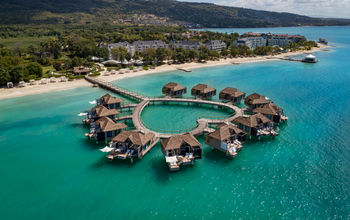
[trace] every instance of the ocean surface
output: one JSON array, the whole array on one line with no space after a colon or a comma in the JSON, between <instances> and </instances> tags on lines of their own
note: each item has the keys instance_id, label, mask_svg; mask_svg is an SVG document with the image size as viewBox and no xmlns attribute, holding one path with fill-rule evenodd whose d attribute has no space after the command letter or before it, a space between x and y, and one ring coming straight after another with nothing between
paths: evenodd
<instances>
[{"instance_id":1,"label":"ocean surface","mask_svg":"<svg viewBox=\"0 0 350 220\"><path fill-rule=\"evenodd\" d=\"M175 173L169 172L158 143L143 159L132 164L128 161L108 161L99 149L106 145L88 141L84 135L89 129L83 126L77 114L92 107L88 102L106 93L103 89L88 87L0 101L0 219L177 219L334 219L350 219L350 211L350 27L300 27L294 28L244 29L215 29L222 32L263 32L301 34L311 39L326 38L334 46L327 51L315 53L320 62L316 64L307 64L295 62L277 61L196 69L191 73L169 72L127 79L114 83L151 96L161 95L161 86L170 81L178 82L190 88L198 83L206 83L219 90L229 86L236 87L247 93L257 92L265 95L282 107L290 120L286 125L280 127L280 135L274 139L247 143L237 157L231 160L219 152L210 150L205 144L203 137L199 137L203 150L203 158L196 161L194 166L186 167ZM197 117L207 115L215 117L230 114L213 109L195 106L154 105L146 108L142 115L144 122L155 129L176 130L193 126Z\"/></svg>"}]
</instances>

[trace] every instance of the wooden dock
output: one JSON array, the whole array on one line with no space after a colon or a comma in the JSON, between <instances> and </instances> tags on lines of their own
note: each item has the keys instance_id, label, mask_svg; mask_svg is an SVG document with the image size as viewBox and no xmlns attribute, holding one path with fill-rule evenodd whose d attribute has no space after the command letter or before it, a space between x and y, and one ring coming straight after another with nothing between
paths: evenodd
<instances>
[{"instance_id":1,"label":"wooden dock","mask_svg":"<svg viewBox=\"0 0 350 220\"><path fill-rule=\"evenodd\" d=\"M178 68L176 69L184 72L192 72L192 70L190 69L182 68Z\"/></svg>"},{"instance_id":2,"label":"wooden dock","mask_svg":"<svg viewBox=\"0 0 350 220\"><path fill-rule=\"evenodd\" d=\"M133 108L132 115L128 115L119 117L113 120L117 121L115 122L122 121L132 120L133 123L136 129L142 131L146 133L151 132L155 134L157 138L168 138L172 136L177 135L184 134L188 132L195 136L200 135L210 130L209 127L210 124L218 124L226 122L230 122L240 116L243 116L243 111L236 106L229 103L225 103L207 100L196 99L178 98L165 97L163 98L148 98L144 96L138 94L118 87L108 82L102 80L94 79L90 77L86 76L85 79L93 84L97 84L101 87L121 95L135 99L139 101L139 104L131 104L122 106L122 108ZM221 119L209 119L204 116L197 119L197 126L190 129L183 129L187 131L161 131L157 132L156 129L151 128L146 126L142 121L141 115L144 108L151 103L187 103L209 105L224 109L229 109L236 113L229 117Z\"/></svg>"},{"instance_id":3,"label":"wooden dock","mask_svg":"<svg viewBox=\"0 0 350 220\"><path fill-rule=\"evenodd\" d=\"M115 86L109 82L99 79L94 78L87 76L85 76L85 79L91 83L93 84L97 84L101 87L116 93L127 97L133 99L140 101L144 99L145 99L145 97L141 95L134 92L123 89L116 86Z\"/></svg>"}]
</instances>

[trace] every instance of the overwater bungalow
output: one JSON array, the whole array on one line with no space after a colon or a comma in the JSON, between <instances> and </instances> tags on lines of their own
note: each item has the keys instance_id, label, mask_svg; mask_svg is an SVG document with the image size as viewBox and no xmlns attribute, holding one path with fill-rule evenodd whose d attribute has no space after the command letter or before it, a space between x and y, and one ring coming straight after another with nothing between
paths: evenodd
<instances>
[{"instance_id":1,"label":"overwater bungalow","mask_svg":"<svg viewBox=\"0 0 350 220\"><path fill-rule=\"evenodd\" d=\"M164 85L162 89L162 93L167 96L174 97L182 97L187 91L186 87L184 87L177 83L171 82L167 83L169 84Z\"/></svg>"},{"instance_id":2,"label":"overwater bungalow","mask_svg":"<svg viewBox=\"0 0 350 220\"><path fill-rule=\"evenodd\" d=\"M237 118L232 122L236 124L237 124L239 128L248 134L248 135L256 137L265 136L277 136L278 134L279 133L275 132L273 127L274 123L269 119L265 116L260 113L252 115L251 115L247 117L243 116L241 116Z\"/></svg>"},{"instance_id":3,"label":"overwater bungalow","mask_svg":"<svg viewBox=\"0 0 350 220\"><path fill-rule=\"evenodd\" d=\"M253 109L258 108L267 104L271 102L264 96L257 93L253 93L245 98L245 100L244 104L250 108Z\"/></svg>"},{"instance_id":4,"label":"overwater bungalow","mask_svg":"<svg viewBox=\"0 0 350 220\"><path fill-rule=\"evenodd\" d=\"M191 95L196 97L197 98L205 99L209 99L216 95L216 89L210 87L210 86L203 84L197 84L197 85L193 87L191 91Z\"/></svg>"},{"instance_id":5,"label":"overwater bungalow","mask_svg":"<svg viewBox=\"0 0 350 220\"><path fill-rule=\"evenodd\" d=\"M225 102L232 102L234 104L240 104L243 99L244 99L245 95L245 93L235 88L228 87L224 89L219 93L219 99Z\"/></svg>"},{"instance_id":6,"label":"overwater bungalow","mask_svg":"<svg viewBox=\"0 0 350 220\"><path fill-rule=\"evenodd\" d=\"M146 133L135 130L130 131L123 131L113 138L110 144L110 148L114 148L106 158L112 159L116 158L120 159L124 159L129 158L132 160L134 158L141 158L157 143L159 139L156 139L154 133Z\"/></svg>"},{"instance_id":7,"label":"overwater bungalow","mask_svg":"<svg viewBox=\"0 0 350 220\"><path fill-rule=\"evenodd\" d=\"M232 158L236 156L238 151L240 151L242 147L242 144L245 143L246 139L246 133L244 132L235 125L231 123L223 123L219 125L218 125L216 130L206 135L206 144L207 144L213 148L223 152L227 155Z\"/></svg>"},{"instance_id":8,"label":"overwater bungalow","mask_svg":"<svg viewBox=\"0 0 350 220\"><path fill-rule=\"evenodd\" d=\"M97 104L103 105L104 106L110 109L116 109L120 107L122 102L124 102L125 101L121 98L118 98L114 97L109 94L106 94L100 98L96 100Z\"/></svg>"},{"instance_id":9,"label":"overwater bungalow","mask_svg":"<svg viewBox=\"0 0 350 220\"><path fill-rule=\"evenodd\" d=\"M108 139L109 140L110 140L116 136L122 130L128 127L123 123L115 123L111 118L105 117L101 117L101 118L97 120L91 124L90 132L84 135L91 139L95 139L96 141L105 140L107 144Z\"/></svg>"},{"instance_id":10,"label":"overwater bungalow","mask_svg":"<svg viewBox=\"0 0 350 220\"><path fill-rule=\"evenodd\" d=\"M120 114L120 112L115 109L109 109L104 106L100 105L96 105L96 106L91 109L91 110L87 112L87 118L82 121L86 124L96 121L102 117L107 117L111 119L114 119L116 115Z\"/></svg>"},{"instance_id":11,"label":"overwater bungalow","mask_svg":"<svg viewBox=\"0 0 350 220\"><path fill-rule=\"evenodd\" d=\"M254 113L260 113L262 114L275 123L280 123L282 120L283 122L288 120L288 117L285 116L283 112L283 111L284 110L273 103L271 102L269 103L253 110Z\"/></svg>"},{"instance_id":12,"label":"overwater bungalow","mask_svg":"<svg viewBox=\"0 0 350 220\"><path fill-rule=\"evenodd\" d=\"M161 140L161 148L166 160L170 170L173 171L179 170L180 165L184 165L193 164L194 161L201 158L202 151L200 145L197 139L192 135L192 134L188 133L186 134L173 136L169 138Z\"/></svg>"}]
</instances>

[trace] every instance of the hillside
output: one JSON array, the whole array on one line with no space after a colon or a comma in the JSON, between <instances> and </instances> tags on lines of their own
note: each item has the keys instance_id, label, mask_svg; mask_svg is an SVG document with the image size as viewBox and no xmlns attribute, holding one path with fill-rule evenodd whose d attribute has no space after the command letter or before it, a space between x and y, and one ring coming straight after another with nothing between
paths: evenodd
<instances>
[{"instance_id":1,"label":"hillside","mask_svg":"<svg viewBox=\"0 0 350 220\"><path fill-rule=\"evenodd\" d=\"M203 27L259 27L282 26L315 25L350 25L350 19L326 19L314 18L288 13L279 13L240 8L220 6L206 3L197 3L181 2L170 0L134 0L132 1L124 0L34 0L2 0L0 7L0 24L62 24L77 23L81 24L92 23L114 23L124 16L136 14L152 14L158 16L170 18L169 20L201 25Z\"/></svg>"}]
</instances>

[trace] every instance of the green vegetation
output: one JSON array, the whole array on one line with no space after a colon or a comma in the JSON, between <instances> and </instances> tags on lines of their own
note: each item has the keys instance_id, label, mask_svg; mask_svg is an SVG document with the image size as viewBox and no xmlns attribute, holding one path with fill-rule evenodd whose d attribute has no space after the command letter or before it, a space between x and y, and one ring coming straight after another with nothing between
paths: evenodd
<instances>
[{"instance_id":1,"label":"green vegetation","mask_svg":"<svg viewBox=\"0 0 350 220\"><path fill-rule=\"evenodd\" d=\"M315 25L349 25L350 19L336 19L314 18L288 13L279 13L248 9L233 7L228 7L205 3L199 3L183 2L171 0L135 0L131 1L125 0L59 0L48 0L44 1L40 0L2 0L0 11L0 23L5 24L107 24L112 24L124 16L136 14L153 14L157 16L169 18L172 21L178 21L187 24L199 24L204 27L253 27Z\"/></svg>"}]
</instances>

